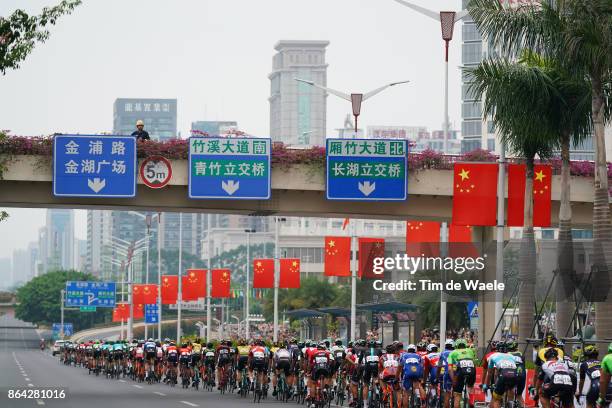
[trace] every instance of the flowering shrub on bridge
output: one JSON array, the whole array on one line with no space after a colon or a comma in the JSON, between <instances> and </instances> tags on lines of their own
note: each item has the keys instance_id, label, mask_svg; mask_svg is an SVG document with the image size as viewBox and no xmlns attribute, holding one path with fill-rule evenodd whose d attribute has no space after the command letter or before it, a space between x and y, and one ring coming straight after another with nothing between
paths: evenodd
<instances>
[{"instance_id":1,"label":"flowering shrub on bridge","mask_svg":"<svg viewBox=\"0 0 612 408\"><path fill-rule=\"evenodd\" d=\"M497 160L497 156L486 150L479 149L460 155L445 155L437 151L427 150L416 153L408 153L408 163L410 171L415 171L431 169L450 170L454 162L493 162ZM313 147L306 149L296 149L290 148L280 143L273 143L272 152L272 165L286 169L294 165L304 165L323 170L325 165L325 147ZM35 155L51 157L53 148L53 136L41 137L7 136L0 138L0 155L6 156L25 155ZM144 158L154 155L158 155L171 159L188 159L188 141L184 139L174 139L165 142L152 141L138 142L137 154L139 158ZM570 167L572 175L590 177L594 176L594 163L587 161L572 161ZM561 167L561 159L554 158L546 162L552 164L554 174L559 174ZM608 176L612 179L612 163L608 163ZM517 160L509 159L511 163Z\"/></svg>"}]
</instances>

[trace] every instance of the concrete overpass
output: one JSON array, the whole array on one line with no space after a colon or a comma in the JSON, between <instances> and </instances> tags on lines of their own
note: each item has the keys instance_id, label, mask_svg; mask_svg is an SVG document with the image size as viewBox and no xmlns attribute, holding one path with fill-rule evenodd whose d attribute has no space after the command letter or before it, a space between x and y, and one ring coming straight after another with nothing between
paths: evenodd
<instances>
[{"instance_id":1,"label":"concrete overpass","mask_svg":"<svg viewBox=\"0 0 612 408\"><path fill-rule=\"evenodd\" d=\"M193 200L188 198L187 187L187 173L188 165L186 160L173 160L173 178L167 187L157 190L148 188L139 180L137 195L134 199L59 198L52 195L52 158L43 156L14 156L7 164L7 168L0 183L0 206L9 207L138 210L173 212L205 212L238 214L325 217L343 217L379 219L426 219L450 221L452 210L452 170L423 170L410 172L409 181L409 199L405 202L352 202L330 201L325 198L325 177L323 169L314 169L305 165L296 165L287 169L275 167L272 171L272 198L266 201L246 200ZM592 222L593 179L588 177L572 177L573 222L575 226L590 226ZM557 222L560 192L560 176L554 176L552 187L552 220L554 226Z\"/></svg>"}]
</instances>

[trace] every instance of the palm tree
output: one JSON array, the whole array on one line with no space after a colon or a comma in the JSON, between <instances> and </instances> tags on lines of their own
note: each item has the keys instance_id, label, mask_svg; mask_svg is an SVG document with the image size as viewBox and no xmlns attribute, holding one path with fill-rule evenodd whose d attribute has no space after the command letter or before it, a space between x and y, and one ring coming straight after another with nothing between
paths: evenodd
<instances>
[{"instance_id":1,"label":"palm tree","mask_svg":"<svg viewBox=\"0 0 612 408\"><path fill-rule=\"evenodd\" d=\"M580 41L576 41L577 35L572 35L578 27L586 25L598 34L595 38L610 37L610 14L599 13L596 19L572 11L580 4L603 2L596 0L581 0L577 2L555 1L542 1L536 5L524 5L516 9L505 8L498 0L472 0L468 8L479 30L491 40L506 55L515 55L525 49L541 53L556 64L563 71L564 84L571 77L571 83L578 79L588 77L589 67L582 61L577 61ZM577 124L577 132L571 116L565 116L571 120L565 127L560 127L562 166L561 206L559 217L559 228L558 265L559 277L557 291L557 327L563 335L569 324L569 306L566 301L569 287L574 286L570 278L573 272L573 245L571 239L571 217L569 171L569 154L570 138L574 144L579 143L585 129L582 125ZM609 223L607 196L596 192L596 199L594 205L594 232L604 231ZM599 137L596 125L597 160L599 169L605 165L605 147L603 143L603 126L599 132L601 136L601 143L597 141ZM585 99L574 93L565 99L567 111L571 113L572 104L577 103L583 108ZM595 248L612 247L604 234L594 233ZM601 51L607 41L599 40L599 51L590 54L600 56L596 60L603 66ZM572 84L569 88L561 87L571 93L576 90ZM605 108L605 118L609 118L609 103ZM605 262L605 256L600 256L599 266ZM581 115L574 116L582 123ZM609 59L611 53L607 50L607 55ZM600 187L601 192L608 187ZM597 201L597 194L602 197ZM593 103L597 98L592 98Z\"/></svg>"},{"instance_id":2,"label":"palm tree","mask_svg":"<svg viewBox=\"0 0 612 408\"><path fill-rule=\"evenodd\" d=\"M466 73L472 82L470 89L476 96L483 98L483 117L491 116L495 127L503 141L509 146L510 150L524 159L526 164L526 173L523 235L521 239L519 261L519 278L522 284L519 299L519 340L523 341L531 335L533 318L533 306L535 302L536 262L536 253L533 224L533 194L534 166L536 157L545 158L550 156L557 143L556 135L551 131L551 127L547 121L550 116L548 110L555 91L553 82L541 67L528 65L527 61L513 62L507 59L485 60L476 68Z\"/></svg>"}]
</instances>

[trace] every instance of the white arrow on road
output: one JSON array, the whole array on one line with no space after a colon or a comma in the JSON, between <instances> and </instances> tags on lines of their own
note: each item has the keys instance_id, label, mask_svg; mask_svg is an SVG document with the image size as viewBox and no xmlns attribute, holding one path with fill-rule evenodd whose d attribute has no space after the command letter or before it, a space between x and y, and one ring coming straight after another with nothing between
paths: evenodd
<instances>
[{"instance_id":1,"label":"white arrow on road","mask_svg":"<svg viewBox=\"0 0 612 408\"><path fill-rule=\"evenodd\" d=\"M228 182L222 181L222 189L229 195L233 195L239 188L239 181L237 182L230 180L226 181Z\"/></svg>"},{"instance_id":2,"label":"white arrow on road","mask_svg":"<svg viewBox=\"0 0 612 408\"><path fill-rule=\"evenodd\" d=\"M376 186L376 184L368 181L362 182L364 183L359 182L358 185L359 190L366 196L368 196L375 190Z\"/></svg>"},{"instance_id":3,"label":"white arrow on road","mask_svg":"<svg viewBox=\"0 0 612 408\"><path fill-rule=\"evenodd\" d=\"M88 187L94 191L96 194L100 191L105 187L106 183L104 179L96 178L92 179L94 180L88 179Z\"/></svg>"}]
</instances>

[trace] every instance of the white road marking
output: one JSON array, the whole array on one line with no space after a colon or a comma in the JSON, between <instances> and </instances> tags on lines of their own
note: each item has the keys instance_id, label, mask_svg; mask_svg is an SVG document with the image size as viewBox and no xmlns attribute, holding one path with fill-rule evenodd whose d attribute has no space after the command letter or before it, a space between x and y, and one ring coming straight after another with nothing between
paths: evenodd
<instances>
[{"instance_id":1,"label":"white road marking","mask_svg":"<svg viewBox=\"0 0 612 408\"><path fill-rule=\"evenodd\" d=\"M26 377L25 380L26 381L30 381L30 379Z\"/></svg>"},{"instance_id":2,"label":"white road marking","mask_svg":"<svg viewBox=\"0 0 612 408\"><path fill-rule=\"evenodd\" d=\"M45 405L45 402L39 399L35 401L38 403L36 404L41 405Z\"/></svg>"},{"instance_id":3,"label":"white road marking","mask_svg":"<svg viewBox=\"0 0 612 408\"><path fill-rule=\"evenodd\" d=\"M22 373L23 376L26 377L27 377L27 374L26 373Z\"/></svg>"},{"instance_id":4,"label":"white road marking","mask_svg":"<svg viewBox=\"0 0 612 408\"><path fill-rule=\"evenodd\" d=\"M31 383L26 384L29 386L27 387L33 387L33 384Z\"/></svg>"},{"instance_id":5,"label":"white road marking","mask_svg":"<svg viewBox=\"0 0 612 408\"><path fill-rule=\"evenodd\" d=\"M132 386L137 388L142 389L143 387L139 385L135 384L132 385Z\"/></svg>"},{"instance_id":6,"label":"white road marking","mask_svg":"<svg viewBox=\"0 0 612 408\"><path fill-rule=\"evenodd\" d=\"M159 392L154 392L154 394L161 396L166 396L166 394Z\"/></svg>"},{"instance_id":7,"label":"white road marking","mask_svg":"<svg viewBox=\"0 0 612 408\"><path fill-rule=\"evenodd\" d=\"M200 405L196 404L186 401L180 401L182 403L193 407L197 407Z\"/></svg>"},{"instance_id":8,"label":"white road marking","mask_svg":"<svg viewBox=\"0 0 612 408\"><path fill-rule=\"evenodd\" d=\"M120 379L119 381L123 383L124 383L127 381Z\"/></svg>"}]
</instances>

